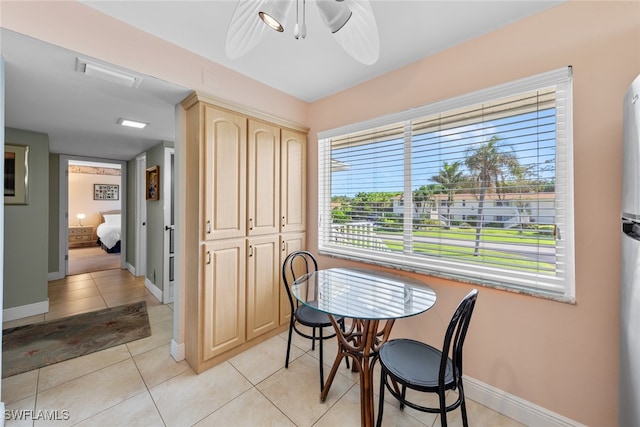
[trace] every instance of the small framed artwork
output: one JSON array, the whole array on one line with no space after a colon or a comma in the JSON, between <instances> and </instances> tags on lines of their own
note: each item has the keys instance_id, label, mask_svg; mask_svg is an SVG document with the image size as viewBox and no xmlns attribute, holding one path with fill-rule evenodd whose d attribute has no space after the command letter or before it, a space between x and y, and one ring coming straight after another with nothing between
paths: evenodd
<instances>
[{"instance_id":1,"label":"small framed artwork","mask_svg":"<svg viewBox=\"0 0 640 427\"><path fill-rule=\"evenodd\" d=\"M5 205L24 205L28 204L28 161L29 147L27 146L5 144L5 151L4 192L4 201Z\"/></svg>"},{"instance_id":2,"label":"small framed artwork","mask_svg":"<svg viewBox=\"0 0 640 427\"><path fill-rule=\"evenodd\" d=\"M146 200L159 200L160 173L158 164L146 169Z\"/></svg>"},{"instance_id":3,"label":"small framed artwork","mask_svg":"<svg viewBox=\"0 0 640 427\"><path fill-rule=\"evenodd\" d=\"M119 185L109 184L94 184L94 200L119 200Z\"/></svg>"}]
</instances>

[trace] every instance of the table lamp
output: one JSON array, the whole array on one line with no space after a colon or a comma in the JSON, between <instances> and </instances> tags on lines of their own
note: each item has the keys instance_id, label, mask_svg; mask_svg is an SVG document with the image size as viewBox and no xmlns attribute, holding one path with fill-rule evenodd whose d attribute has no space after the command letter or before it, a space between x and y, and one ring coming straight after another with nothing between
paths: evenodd
<instances>
[{"instance_id":1,"label":"table lamp","mask_svg":"<svg viewBox=\"0 0 640 427\"><path fill-rule=\"evenodd\" d=\"M76 216L77 220L78 218L79 226L82 226L81 220L85 218L86 217L84 213L78 213Z\"/></svg>"}]
</instances>

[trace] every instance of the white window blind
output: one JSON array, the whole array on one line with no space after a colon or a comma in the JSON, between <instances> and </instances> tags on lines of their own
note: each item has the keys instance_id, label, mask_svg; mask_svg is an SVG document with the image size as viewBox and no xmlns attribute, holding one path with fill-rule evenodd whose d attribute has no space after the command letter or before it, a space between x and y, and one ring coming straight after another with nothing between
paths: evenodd
<instances>
[{"instance_id":1,"label":"white window blind","mask_svg":"<svg viewBox=\"0 0 640 427\"><path fill-rule=\"evenodd\" d=\"M482 284L513 289L566 300L574 299L571 71L569 67L426 106L319 134L319 251L325 254Z\"/></svg>"}]
</instances>

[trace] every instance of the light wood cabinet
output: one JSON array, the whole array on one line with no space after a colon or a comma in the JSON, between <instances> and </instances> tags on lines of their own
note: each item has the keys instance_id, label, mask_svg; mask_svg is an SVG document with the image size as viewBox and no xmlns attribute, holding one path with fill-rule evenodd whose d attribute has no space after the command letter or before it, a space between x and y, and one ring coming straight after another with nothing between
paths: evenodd
<instances>
[{"instance_id":1,"label":"light wood cabinet","mask_svg":"<svg viewBox=\"0 0 640 427\"><path fill-rule=\"evenodd\" d=\"M239 237L244 237L246 233L246 125L247 119L242 116L206 105L202 107L204 116L204 130L201 144L202 160L202 168L204 176L203 196L205 208L203 231L205 240L209 240Z\"/></svg>"},{"instance_id":2,"label":"light wood cabinet","mask_svg":"<svg viewBox=\"0 0 640 427\"><path fill-rule=\"evenodd\" d=\"M196 372L200 372L241 352L286 329L282 307L283 288L281 280L281 264L288 249L304 249L306 168L306 129L259 114L254 115L196 93L183 101L187 125L185 197L186 206L185 229L185 353L187 361Z\"/></svg>"},{"instance_id":3,"label":"light wood cabinet","mask_svg":"<svg viewBox=\"0 0 640 427\"><path fill-rule=\"evenodd\" d=\"M305 233L288 233L282 234L280 247L281 247L279 270L280 290L280 325L288 325L291 314L291 309L287 294L284 286L284 282L282 278L281 269L285 259L289 254L295 251L306 249L305 237Z\"/></svg>"},{"instance_id":4,"label":"light wood cabinet","mask_svg":"<svg viewBox=\"0 0 640 427\"><path fill-rule=\"evenodd\" d=\"M73 248L95 246L96 242L93 238L93 226L71 226L68 230L68 247Z\"/></svg>"},{"instance_id":5,"label":"light wood cabinet","mask_svg":"<svg viewBox=\"0 0 640 427\"><path fill-rule=\"evenodd\" d=\"M247 338L251 339L270 331L279 326L280 282L279 266L280 254L279 235L274 235L252 238L248 240L247 267Z\"/></svg>"},{"instance_id":6,"label":"light wood cabinet","mask_svg":"<svg viewBox=\"0 0 640 427\"><path fill-rule=\"evenodd\" d=\"M252 236L278 233L280 228L280 128L260 121L249 120L248 129L248 165L247 169L248 183L248 235Z\"/></svg>"},{"instance_id":7,"label":"light wood cabinet","mask_svg":"<svg viewBox=\"0 0 640 427\"><path fill-rule=\"evenodd\" d=\"M203 359L206 360L219 355L241 344L246 341L245 324L245 269L245 239L224 239L218 241L205 243L203 258L205 262L202 300L203 314Z\"/></svg>"},{"instance_id":8,"label":"light wood cabinet","mask_svg":"<svg viewBox=\"0 0 640 427\"><path fill-rule=\"evenodd\" d=\"M281 215L281 232L299 232L305 230L306 206L306 147L307 143L306 134L283 128L281 136L281 179L280 183L281 189L280 207Z\"/></svg>"}]
</instances>

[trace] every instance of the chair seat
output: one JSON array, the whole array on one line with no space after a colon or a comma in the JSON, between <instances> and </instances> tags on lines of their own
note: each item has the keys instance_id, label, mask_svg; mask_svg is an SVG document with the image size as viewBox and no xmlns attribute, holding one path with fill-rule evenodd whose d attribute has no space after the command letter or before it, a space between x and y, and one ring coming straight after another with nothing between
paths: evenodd
<instances>
[{"instance_id":1,"label":"chair seat","mask_svg":"<svg viewBox=\"0 0 640 427\"><path fill-rule=\"evenodd\" d=\"M380 361L392 377L405 383L408 387L424 391L436 391L438 387L438 377L442 355L440 351L426 344L411 339L396 339L387 342L382 346L379 352ZM454 384L452 361L448 359L444 377L445 388L452 388Z\"/></svg>"},{"instance_id":2,"label":"chair seat","mask_svg":"<svg viewBox=\"0 0 640 427\"><path fill-rule=\"evenodd\" d=\"M296 320L300 323L306 326L313 327L328 327L332 325L332 324L327 314L318 311L307 306L301 305L296 309L295 314ZM336 318L336 322L341 319Z\"/></svg>"}]
</instances>

